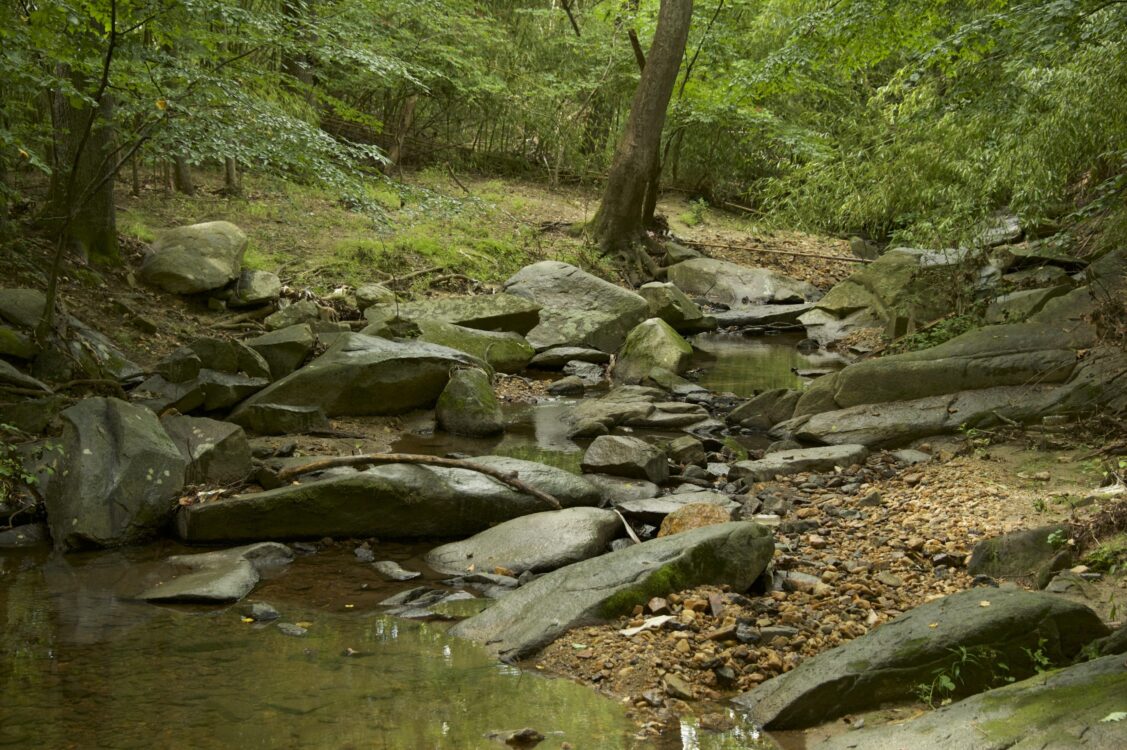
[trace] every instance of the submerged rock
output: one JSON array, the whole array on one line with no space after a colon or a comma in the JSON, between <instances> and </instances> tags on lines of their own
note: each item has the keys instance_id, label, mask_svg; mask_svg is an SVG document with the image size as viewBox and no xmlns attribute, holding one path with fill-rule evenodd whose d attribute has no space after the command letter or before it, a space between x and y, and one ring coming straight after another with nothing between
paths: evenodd
<instances>
[{"instance_id":1,"label":"submerged rock","mask_svg":"<svg viewBox=\"0 0 1127 750\"><path fill-rule=\"evenodd\" d=\"M465 540L443 545L430 551L425 558L428 565L442 574L461 575L471 569L488 572L498 567L505 568L518 575L526 571L545 572L601 554L621 529L621 521L613 511L595 508L577 507L532 514L502 523Z\"/></svg>"},{"instance_id":2,"label":"submerged rock","mask_svg":"<svg viewBox=\"0 0 1127 750\"><path fill-rule=\"evenodd\" d=\"M776 729L799 728L821 723L851 712L874 709L887 702L911 702L917 685L930 685L938 674L959 668L956 697L988 689L999 677L997 663L1008 665L1003 677L1025 678L1035 673L1039 665L1028 655L1037 652L1055 665L1069 663L1087 643L1108 633L1106 627L1089 607L1056 596L1013 589L993 590L972 589L926 603L859 638L801 663L796 669L773 678L735 700L757 724Z\"/></svg>"},{"instance_id":3,"label":"submerged rock","mask_svg":"<svg viewBox=\"0 0 1127 750\"><path fill-rule=\"evenodd\" d=\"M775 548L769 531L754 523L736 522L699 529L636 545L553 571L517 589L486 611L455 625L450 634L476 641L503 659L518 659L532 654L571 628L615 617L658 596L704 584L726 584L736 591L745 591L765 568Z\"/></svg>"},{"instance_id":4,"label":"submerged rock","mask_svg":"<svg viewBox=\"0 0 1127 750\"><path fill-rule=\"evenodd\" d=\"M167 563L174 566L187 568L192 571L161 583L143 592L138 598L150 602L183 602L187 603L232 602L240 600L252 591L264 569L286 565L293 559L293 552L283 544L264 542L231 549L191 555L180 555L169 557Z\"/></svg>"}]
</instances>

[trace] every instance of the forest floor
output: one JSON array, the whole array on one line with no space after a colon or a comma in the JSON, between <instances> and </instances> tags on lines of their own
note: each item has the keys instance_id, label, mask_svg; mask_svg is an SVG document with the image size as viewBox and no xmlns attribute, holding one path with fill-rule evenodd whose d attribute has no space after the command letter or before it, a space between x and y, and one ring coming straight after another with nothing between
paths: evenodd
<instances>
[{"instance_id":1,"label":"forest floor","mask_svg":"<svg viewBox=\"0 0 1127 750\"><path fill-rule=\"evenodd\" d=\"M747 599L708 587L668 597L671 612L690 627L679 631L657 630L626 638L618 630L643 622L642 612L609 624L572 631L531 662L532 667L587 683L631 705L640 726L654 732L682 711L704 712L707 726L721 728L730 719L719 701L797 665L806 658L859 635L930 598L965 588L973 583L956 562L938 576L928 558L939 550L961 561L977 540L1010 530L1068 521L1084 527L1101 506L1086 500L1115 466L1100 464L1098 425L1070 425L1067 432L1005 430L934 441L932 463L872 479L854 496L827 489L810 496L799 517L817 522L815 548L808 533L780 537L775 565L817 578L824 586ZM72 313L105 332L144 368L194 337L238 334L245 329L228 326L232 313L208 309L204 300L167 296L137 284L134 274L146 244L163 228L223 218L239 225L250 239L246 265L280 274L289 296L312 294L322 299L365 282L381 282L408 296L492 291L521 266L543 259L565 260L612 279L613 269L566 226L589 220L598 204L598 193L577 186L552 189L537 183L420 172L400 186L384 185L371 193L382 209L378 216L351 211L321 192L274 181L248 178L244 197L223 196L217 175L200 175L198 195L186 198L148 184L138 198L119 190L118 219L126 263L117 268L70 267L63 278L62 298ZM707 254L743 264L767 267L826 289L855 270L846 241L768 228L748 216L723 212L674 194L658 205L675 238L709 245ZM309 455L385 451L405 428L403 418L334 419L333 427L351 438L303 438L298 450ZM1127 545L1122 534L1115 538L1079 539L1093 568L1118 558L1121 571L1084 591L1085 601L1109 621L1121 620L1127 604ZM44 288L49 247L28 238L22 252L0 256L5 285ZM770 643L733 645L722 636L741 621L782 628ZM694 709L662 690L662 678L671 673L685 679L697 699ZM516 379L502 386L504 397L514 400L536 399L544 383ZM869 522L854 521L830 511L853 508L873 493L880 493L880 507L864 507ZM732 666L733 680L718 685L716 665ZM793 490L809 478L800 474L782 489Z\"/></svg>"}]
</instances>

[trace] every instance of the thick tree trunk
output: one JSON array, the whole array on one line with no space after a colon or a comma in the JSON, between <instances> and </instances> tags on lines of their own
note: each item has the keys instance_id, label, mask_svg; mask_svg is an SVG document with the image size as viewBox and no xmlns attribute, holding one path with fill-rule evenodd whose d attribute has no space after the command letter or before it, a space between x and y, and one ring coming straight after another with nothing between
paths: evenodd
<instances>
[{"instance_id":1,"label":"thick tree trunk","mask_svg":"<svg viewBox=\"0 0 1127 750\"><path fill-rule=\"evenodd\" d=\"M191 167L186 158L181 155L174 156L173 171L173 180L176 191L188 196L195 196L195 188L191 171Z\"/></svg>"},{"instance_id":2,"label":"thick tree trunk","mask_svg":"<svg viewBox=\"0 0 1127 750\"><path fill-rule=\"evenodd\" d=\"M103 97L94 122L90 125L91 111L87 106L75 106L66 96L52 96L52 115L55 134L54 162L44 217L45 223L55 231L65 234L62 238L68 248L85 259L96 262L115 262L119 260L114 207L113 100L108 94ZM75 158L88 126L90 130L75 164ZM89 88L89 81L75 80L80 89Z\"/></svg>"},{"instance_id":3,"label":"thick tree trunk","mask_svg":"<svg viewBox=\"0 0 1127 750\"><path fill-rule=\"evenodd\" d=\"M388 161L384 169L385 174L390 172L394 168L401 177L402 169L401 163L403 158L405 142L414 122L418 98L418 94L413 94L405 100L395 134L395 138L388 153Z\"/></svg>"},{"instance_id":4,"label":"thick tree trunk","mask_svg":"<svg viewBox=\"0 0 1127 750\"><path fill-rule=\"evenodd\" d=\"M242 187L241 174L238 168L237 160L228 156L224 161L225 171L225 183L224 190L225 194L234 196L241 195L242 191Z\"/></svg>"},{"instance_id":5,"label":"thick tree trunk","mask_svg":"<svg viewBox=\"0 0 1127 750\"><path fill-rule=\"evenodd\" d=\"M130 157L131 177L131 195L135 197L140 197L142 186L140 174L139 158L135 153Z\"/></svg>"},{"instance_id":6,"label":"thick tree trunk","mask_svg":"<svg viewBox=\"0 0 1127 750\"><path fill-rule=\"evenodd\" d=\"M631 108L625 131L616 150L600 207L592 222L593 233L604 252L620 254L628 272L643 270L646 257L635 248L643 230L643 211L647 189L659 152L661 135L669 102L685 50L692 13L692 0L662 0L654 39Z\"/></svg>"}]
</instances>

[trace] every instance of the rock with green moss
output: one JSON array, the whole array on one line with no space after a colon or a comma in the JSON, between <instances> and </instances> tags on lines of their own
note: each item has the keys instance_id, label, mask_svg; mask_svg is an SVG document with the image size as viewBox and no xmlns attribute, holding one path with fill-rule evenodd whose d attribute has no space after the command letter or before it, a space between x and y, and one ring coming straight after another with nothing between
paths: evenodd
<instances>
[{"instance_id":1,"label":"rock with green moss","mask_svg":"<svg viewBox=\"0 0 1127 750\"><path fill-rule=\"evenodd\" d=\"M590 347L606 352L616 351L630 330L649 315L649 307L645 299L635 293L594 276L574 266L556 261L543 261L525 267L505 282L505 291L541 306L539 322L526 336L537 351L563 346Z\"/></svg>"},{"instance_id":2,"label":"rock with green moss","mask_svg":"<svg viewBox=\"0 0 1127 750\"><path fill-rule=\"evenodd\" d=\"M531 655L571 628L618 617L650 599L703 584L728 585L733 591L744 592L762 574L775 549L770 531L751 522L734 522L706 527L636 545L553 571L509 594L485 612L461 622L450 631L454 635L476 641L501 658L517 659Z\"/></svg>"},{"instance_id":3,"label":"rock with green moss","mask_svg":"<svg viewBox=\"0 0 1127 750\"><path fill-rule=\"evenodd\" d=\"M45 498L49 524L56 546L67 549L97 546L107 547L145 541L155 536L168 522L184 484L186 461L153 413L144 408L111 398L89 398L81 401L63 412L62 454Z\"/></svg>"},{"instance_id":4,"label":"rock with green moss","mask_svg":"<svg viewBox=\"0 0 1127 750\"><path fill-rule=\"evenodd\" d=\"M452 367L463 365L486 367L484 363L456 350L422 342L398 342L357 334L341 334L337 341L320 357L247 399L231 416L231 421L239 422L239 416L249 405L267 403L298 406L320 406L327 416L396 414L433 405L445 386Z\"/></svg>"},{"instance_id":5,"label":"rock with green moss","mask_svg":"<svg viewBox=\"0 0 1127 750\"><path fill-rule=\"evenodd\" d=\"M932 697L960 697L984 691L1011 678L1023 679L1036 673L1046 660L1053 665L1069 664L1088 643L1107 634L1107 628L1090 608L1057 596L1014 589L972 589L926 603L855 640L803 662L799 667L772 679L735 699L754 722L772 729L800 728L822 723L849 713L873 709L887 703L915 701L919 687L935 686L938 675L947 675L955 688Z\"/></svg>"},{"instance_id":6,"label":"rock with green moss","mask_svg":"<svg viewBox=\"0 0 1127 750\"><path fill-rule=\"evenodd\" d=\"M389 539L416 539L426 537L465 537L501 522L545 510L545 502L486 475L471 470L408 464L390 464L300 483L181 508L176 521L179 538L194 543L330 537L377 537ZM562 507L597 506L603 497L597 488L579 476L551 466L507 457L481 456L472 461L512 475L557 499Z\"/></svg>"},{"instance_id":7,"label":"rock with green moss","mask_svg":"<svg viewBox=\"0 0 1127 750\"><path fill-rule=\"evenodd\" d=\"M309 324L299 324L270 332L246 341L246 345L259 354L268 365L271 379L277 380L295 371L305 361L317 341Z\"/></svg>"},{"instance_id":8,"label":"rock with green moss","mask_svg":"<svg viewBox=\"0 0 1127 750\"><path fill-rule=\"evenodd\" d=\"M523 370L534 355L533 347L518 333L479 330L435 320L419 320L418 324L421 334L419 338L424 341L448 347L465 352L487 362L491 367L500 372L513 373Z\"/></svg>"},{"instance_id":9,"label":"rock with green moss","mask_svg":"<svg viewBox=\"0 0 1127 750\"><path fill-rule=\"evenodd\" d=\"M1052 573L1069 567L1073 561L1072 549L1068 542L1071 533L1066 525L1051 525L1012 532L981 541L973 549L967 568L968 574L1004 578L1026 580L1042 588L1049 582Z\"/></svg>"},{"instance_id":10,"label":"rock with green moss","mask_svg":"<svg viewBox=\"0 0 1127 750\"><path fill-rule=\"evenodd\" d=\"M500 434L505 428L499 404L493 391L489 375L477 368L460 368L453 371L437 402L436 409L436 420L441 429L453 434L478 437Z\"/></svg>"},{"instance_id":11,"label":"rock with green moss","mask_svg":"<svg viewBox=\"0 0 1127 750\"><path fill-rule=\"evenodd\" d=\"M1068 750L1080 747L1111 750L1123 747L1127 736L1127 701L1127 664L1121 656L1112 656L1042 674L980 694L902 722L880 726L872 725L807 746L817 750L846 750L853 747L871 750L901 750L905 748L942 748L946 750Z\"/></svg>"},{"instance_id":12,"label":"rock with green moss","mask_svg":"<svg viewBox=\"0 0 1127 750\"><path fill-rule=\"evenodd\" d=\"M692 346L667 323L659 318L650 318L631 330L617 356L617 362L613 370L613 378L616 382L629 383L640 383L654 368L662 368L677 374L687 369L692 357Z\"/></svg>"},{"instance_id":13,"label":"rock with green moss","mask_svg":"<svg viewBox=\"0 0 1127 750\"><path fill-rule=\"evenodd\" d=\"M540 305L535 301L518 296L503 294L448 297L418 300L410 302L385 302L365 309L365 318L373 324L396 318L417 322L424 320L441 321L479 330L513 332L524 336L540 322Z\"/></svg>"},{"instance_id":14,"label":"rock with green moss","mask_svg":"<svg viewBox=\"0 0 1127 750\"><path fill-rule=\"evenodd\" d=\"M677 331L686 332L697 332L716 329L716 319L705 316L698 305L673 284L666 282L650 282L641 286L637 292L648 302L651 316L662 319Z\"/></svg>"},{"instance_id":15,"label":"rock with green moss","mask_svg":"<svg viewBox=\"0 0 1127 750\"><path fill-rule=\"evenodd\" d=\"M8 356L25 360L33 358L36 352L29 336L8 326L0 325L0 356Z\"/></svg>"},{"instance_id":16,"label":"rock with green moss","mask_svg":"<svg viewBox=\"0 0 1127 750\"><path fill-rule=\"evenodd\" d=\"M766 431L775 425L792 417L797 403L803 393L791 389L781 388L766 391L745 402L731 411L725 419L728 423L751 429Z\"/></svg>"},{"instance_id":17,"label":"rock with green moss","mask_svg":"<svg viewBox=\"0 0 1127 750\"><path fill-rule=\"evenodd\" d=\"M224 221L215 221L172 229L161 233L148 250L140 268L140 278L147 283L176 294L191 294L220 288L239 277L247 241L245 234L235 225Z\"/></svg>"}]
</instances>

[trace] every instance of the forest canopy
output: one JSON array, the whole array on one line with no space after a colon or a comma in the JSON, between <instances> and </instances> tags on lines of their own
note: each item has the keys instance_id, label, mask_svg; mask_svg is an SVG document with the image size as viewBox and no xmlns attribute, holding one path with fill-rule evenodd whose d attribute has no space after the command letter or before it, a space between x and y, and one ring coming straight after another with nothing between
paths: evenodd
<instances>
[{"instance_id":1,"label":"forest canopy","mask_svg":"<svg viewBox=\"0 0 1127 750\"><path fill-rule=\"evenodd\" d=\"M51 175L65 202L86 201L106 179L125 179L136 160L171 162L182 172L196 165L220 165L328 185L358 209L378 210L366 194L365 176L432 163L567 182L602 184L639 80L638 52L649 48L660 4L657 0L284 0L278 3L217 0L4 0L0 27L2 112L0 116L0 176L5 203L24 201L16 175L34 170ZM820 231L916 242L956 241L987 214L1007 206L1028 225L1055 225L1076 212L1121 207L1127 167L1127 3L1110 0L930 0L697 0L659 151L663 183L715 204L737 204L775 222ZM98 160L87 172L70 168L84 158ZM87 122L93 127L84 144L74 134Z\"/></svg>"}]
</instances>

